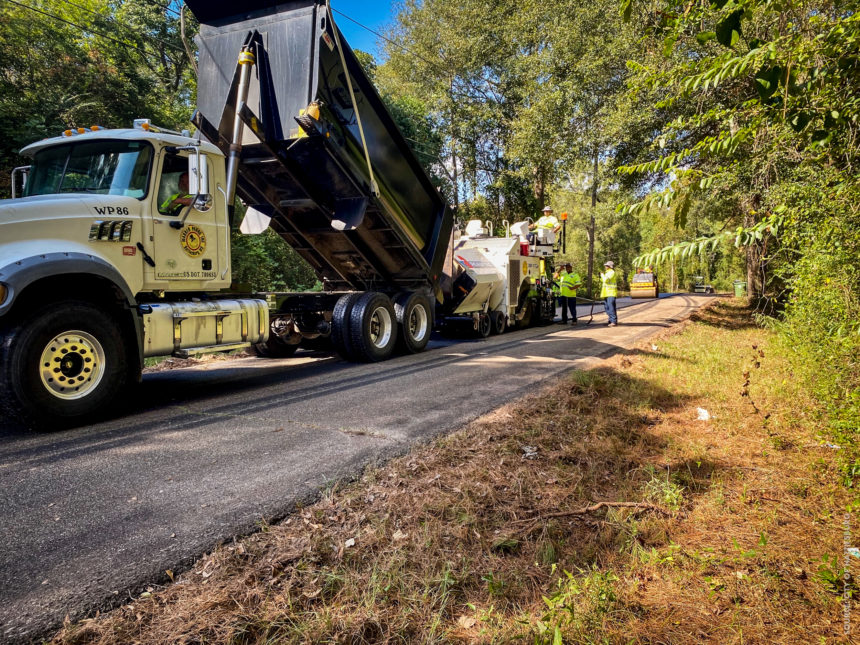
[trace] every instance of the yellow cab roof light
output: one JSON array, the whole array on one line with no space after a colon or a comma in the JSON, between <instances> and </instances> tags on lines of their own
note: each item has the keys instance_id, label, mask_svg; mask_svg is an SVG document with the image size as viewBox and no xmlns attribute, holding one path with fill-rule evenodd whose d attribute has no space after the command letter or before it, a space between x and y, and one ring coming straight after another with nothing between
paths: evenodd
<instances>
[{"instance_id":1,"label":"yellow cab roof light","mask_svg":"<svg viewBox=\"0 0 860 645\"><path fill-rule=\"evenodd\" d=\"M94 125L89 128L80 127L67 129L63 132L61 136L69 137L87 133L88 132L94 132L103 130L106 128L96 125Z\"/></svg>"}]
</instances>

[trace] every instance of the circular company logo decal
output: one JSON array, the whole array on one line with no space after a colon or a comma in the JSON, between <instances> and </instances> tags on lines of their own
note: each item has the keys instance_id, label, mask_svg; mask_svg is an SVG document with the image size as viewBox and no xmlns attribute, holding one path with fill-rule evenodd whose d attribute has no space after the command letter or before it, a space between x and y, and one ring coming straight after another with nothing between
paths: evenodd
<instances>
[{"instance_id":1,"label":"circular company logo decal","mask_svg":"<svg viewBox=\"0 0 860 645\"><path fill-rule=\"evenodd\" d=\"M205 234L201 228L195 225L187 225L180 233L180 243L186 254L192 257L197 257L205 251L206 243L206 239Z\"/></svg>"}]
</instances>

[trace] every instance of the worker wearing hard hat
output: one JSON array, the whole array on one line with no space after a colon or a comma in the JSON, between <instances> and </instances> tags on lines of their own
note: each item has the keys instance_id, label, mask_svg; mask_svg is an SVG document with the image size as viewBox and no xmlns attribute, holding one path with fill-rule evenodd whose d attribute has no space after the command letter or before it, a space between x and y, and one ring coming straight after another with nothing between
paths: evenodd
<instances>
[{"instance_id":1,"label":"worker wearing hard hat","mask_svg":"<svg viewBox=\"0 0 860 645\"><path fill-rule=\"evenodd\" d=\"M542 212L542 216L535 222L529 225L529 230L534 231L541 229L551 230L556 233L561 230L562 227L559 221L553 214L552 210L549 206L545 206ZM537 234L534 232L529 232L527 238L530 243L534 243Z\"/></svg>"},{"instance_id":2,"label":"worker wearing hard hat","mask_svg":"<svg viewBox=\"0 0 860 645\"><path fill-rule=\"evenodd\" d=\"M549 229L556 233L561 230L562 226L557 217L554 216L552 208L547 206L542 209L542 216L535 222L529 225L529 230L542 229Z\"/></svg>"},{"instance_id":3,"label":"worker wearing hard hat","mask_svg":"<svg viewBox=\"0 0 860 645\"><path fill-rule=\"evenodd\" d=\"M566 263L564 269L560 274L561 293L559 298L561 307L562 324L568 323L568 309L571 316L571 323L576 325L577 321L576 303L577 289L581 287L582 281L580 276L573 269L571 263Z\"/></svg>"},{"instance_id":4,"label":"worker wearing hard hat","mask_svg":"<svg viewBox=\"0 0 860 645\"><path fill-rule=\"evenodd\" d=\"M601 297L604 301L605 310L609 318L608 326L613 327L617 325L616 297L617 297L617 277L614 268L614 264L611 260L604 263L605 271L601 273L601 279L602 283L601 292Z\"/></svg>"}]
</instances>

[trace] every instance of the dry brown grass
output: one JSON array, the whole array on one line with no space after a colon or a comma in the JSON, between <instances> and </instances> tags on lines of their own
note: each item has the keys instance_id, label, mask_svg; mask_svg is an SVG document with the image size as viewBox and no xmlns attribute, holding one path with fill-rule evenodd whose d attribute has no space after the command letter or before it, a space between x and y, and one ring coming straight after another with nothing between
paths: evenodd
<instances>
[{"instance_id":1,"label":"dry brown grass","mask_svg":"<svg viewBox=\"0 0 860 645\"><path fill-rule=\"evenodd\" d=\"M802 643L843 641L840 597L826 589L816 575L822 555L842 553L842 510L850 499L838 486L830 452L818 445L815 405L798 391L767 333L749 324L749 313L734 302L726 302L595 370L573 373L562 381L480 419L459 432L365 474L361 481L325 493L321 501L243 541L219 547L174 583L105 616L68 626L54 639L56 643L274 643L551 642L557 629L566 642L683 643ZM642 503L638 506L582 508L600 501ZM696 421L697 406L713 414L712 421Z\"/></svg>"}]
</instances>

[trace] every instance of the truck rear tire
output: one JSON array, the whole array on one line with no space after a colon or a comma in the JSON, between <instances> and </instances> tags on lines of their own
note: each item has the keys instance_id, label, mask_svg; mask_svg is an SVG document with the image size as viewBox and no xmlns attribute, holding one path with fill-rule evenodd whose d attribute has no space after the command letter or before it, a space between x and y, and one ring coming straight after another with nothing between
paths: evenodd
<instances>
[{"instance_id":1,"label":"truck rear tire","mask_svg":"<svg viewBox=\"0 0 860 645\"><path fill-rule=\"evenodd\" d=\"M58 429L85 423L110 412L129 383L129 360L119 323L111 314L89 303L78 301L65 301L35 310L0 335L0 408L32 429L43 430Z\"/></svg>"},{"instance_id":2,"label":"truck rear tire","mask_svg":"<svg viewBox=\"0 0 860 645\"><path fill-rule=\"evenodd\" d=\"M418 353L424 350L430 338L433 324L433 316L431 304L426 295L417 292L400 294L394 301L394 309L399 328L397 343L400 348L407 353Z\"/></svg>"},{"instance_id":3,"label":"truck rear tire","mask_svg":"<svg viewBox=\"0 0 860 645\"><path fill-rule=\"evenodd\" d=\"M346 360L357 360L352 347L350 336L351 314L356 301L364 294L360 292L343 295L336 303L332 313L332 323L331 340L333 347L338 354Z\"/></svg>"},{"instance_id":4,"label":"truck rear tire","mask_svg":"<svg viewBox=\"0 0 860 645\"><path fill-rule=\"evenodd\" d=\"M377 362L387 359L393 352L397 337L397 327L395 311L390 299L384 294L376 292L368 292L361 295L356 301L352 308L349 327L351 348L354 353L356 360L367 362Z\"/></svg>"}]
</instances>

